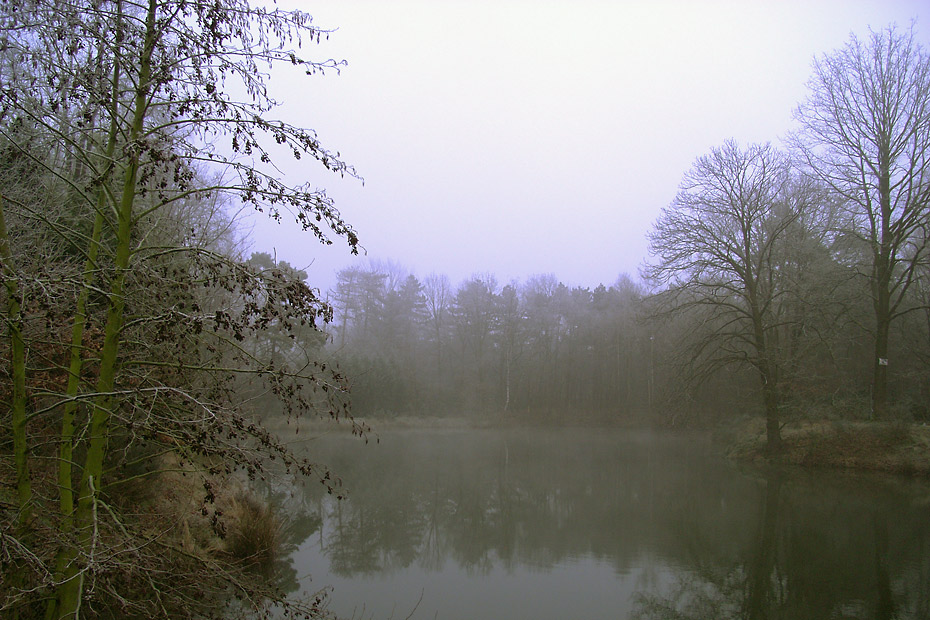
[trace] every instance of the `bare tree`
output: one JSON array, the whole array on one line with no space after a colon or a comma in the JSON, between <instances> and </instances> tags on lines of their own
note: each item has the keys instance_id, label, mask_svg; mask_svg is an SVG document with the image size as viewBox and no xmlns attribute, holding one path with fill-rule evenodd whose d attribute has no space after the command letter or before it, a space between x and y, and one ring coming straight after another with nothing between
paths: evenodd
<instances>
[{"instance_id":1,"label":"bare tree","mask_svg":"<svg viewBox=\"0 0 930 620\"><path fill-rule=\"evenodd\" d=\"M448 276L431 273L424 279L424 291L427 319L430 335L434 341L436 352L436 369L441 374L443 361L442 354L443 343L445 339L452 295L451 284Z\"/></svg>"},{"instance_id":2,"label":"bare tree","mask_svg":"<svg viewBox=\"0 0 930 620\"><path fill-rule=\"evenodd\" d=\"M814 174L845 200L850 209L848 234L860 243L862 257L857 266L857 272L867 280L874 312L873 334L874 342L872 407L875 415L882 416L888 399L889 328L893 321L909 310L904 302L916 278L916 268L927 260L928 246L925 230L930 216L930 57L917 41L914 27L902 32L891 26L871 34L866 42L852 35L845 47L815 60L807 100L799 106L795 115L803 127L794 140Z\"/></svg>"},{"instance_id":3,"label":"bare tree","mask_svg":"<svg viewBox=\"0 0 930 620\"><path fill-rule=\"evenodd\" d=\"M752 145L744 150L730 140L699 159L686 174L674 201L665 209L650 234L650 250L656 261L647 267L646 275L665 290L661 295L666 313L696 312L703 317L705 329L689 351L693 367L706 372L729 364L749 364L758 372L767 421L767 447L773 453L780 449L779 386L779 362L774 350L776 323L775 308L783 294L779 287L776 249L783 234L798 219L799 206L788 198L791 173L788 158L768 145Z\"/></svg>"},{"instance_id":4,"label":"bare tree","mask_svg":"<svg viewBox=\"0 0 930 620\"><path fill-rule=\"evenodd\" d=\"M253 360L239 342L270 325L291 331L329 318L330 310L303 281L267 277L206 246L222 229L173 239L165 226L191 206L231 197L279 220L288 216L323 243L342 236L353 253L359 241L324 192L308 184L290 185L275 166L278 151L318 162L329 171L354 176L354 170L320 145L314 132L270 118L274 103L261 66L290 65L310 74L339 67L338 62L305 60L300 44L325 36L304 12L253 7L245 0L19 0L0 7L0 144L10 160L27 161L42 177L34 189L38 200L4 183L0 205L0 258L3 262L2 305L7 316L14 409L10 420L18 482L15 509L25 530L21 537L24 561L48 560L43 554L55 546L54 564L35 571L36 585L5 590L0 610L32 616L45 604L48 618L78 618L112 573L99 549L103 525L125 532L125 524L102 508L107 489L119 481L113 466L121 447L136 446L142 433L211 458L222 455L255 474L256 445L302 468L268 432L246 424L235 405L221 408L234 433L225 439L215 433L222 376L247 372L260 376L281 399L307 411L312 403L303 385L328 394L343 388L331 372L315 373L312 363L292 370ZM53 303L23 297L35 280L23 258L31 249L22 230L27 226L42 228L71 263L67 278L42 276L38 290L57 292ZM58 511L51 510L47 496L29 489L31 461L56 464ZM193 287L214 289L227 303L207 313ZM53 462L41 450L51 442L36 434L60 426L60 450ZM61 193L61 218L45 212L51 186ZM55 524L50 543L30 544L49 522ZM243 367L214 365L222 353ZM71 338L61 338L56 328L71 323ZM156 243L161 236L174 242L169 248ZM37 368L50 377L37 385ZM169 358L176 376L165 371Z\"/></svg>"}]
</instances>

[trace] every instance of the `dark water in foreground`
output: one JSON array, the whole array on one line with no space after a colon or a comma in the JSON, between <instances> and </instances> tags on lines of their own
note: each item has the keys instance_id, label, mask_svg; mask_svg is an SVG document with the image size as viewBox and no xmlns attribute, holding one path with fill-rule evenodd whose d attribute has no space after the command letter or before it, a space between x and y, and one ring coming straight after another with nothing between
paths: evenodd
<instances>
[{"instance_id":1,"label":"dark water in foreground","mask_svg":"<svg viewBox=\"0 0 930 620\"><path fill-rule=\"evenodd\" d=\"M548 430L544 431L412 431L383 433L380 444L366 445L350 437L323 437L307 443L313 459L331 465L350 490L350 499L337 503L315 486L286 503L296 513L291 534L297 546L289 560L293 576L306 591L332 585L330 608L342 617L414 619L716 618L819 619L930 619L930 486L913 481L818 472L772 475L738 470L714 454L706 438L620 431Z\"/></svg>"}]
</instances>

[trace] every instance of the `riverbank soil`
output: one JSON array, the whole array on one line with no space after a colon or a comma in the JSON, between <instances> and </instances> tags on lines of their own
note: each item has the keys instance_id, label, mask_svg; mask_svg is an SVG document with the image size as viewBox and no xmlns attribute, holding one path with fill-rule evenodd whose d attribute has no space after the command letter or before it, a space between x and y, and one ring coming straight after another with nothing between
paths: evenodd
<instances>
[{"instance_id":1,"label":"riverbank soil","mask_svg":"<svg viewBox=\"0 0 930 620\"><path fill-rule=\"evenodd\" d=\"M818 467L882 472L925 477L930 477L930 427L896 422L861 422L807 421L781 430L785 449L778 459L785 463L806 467ZM763 420L750 420L722 430L719 437L725 442L728 457L739 462L766 461L764 424Z\"/></svg>"}]
</instances>

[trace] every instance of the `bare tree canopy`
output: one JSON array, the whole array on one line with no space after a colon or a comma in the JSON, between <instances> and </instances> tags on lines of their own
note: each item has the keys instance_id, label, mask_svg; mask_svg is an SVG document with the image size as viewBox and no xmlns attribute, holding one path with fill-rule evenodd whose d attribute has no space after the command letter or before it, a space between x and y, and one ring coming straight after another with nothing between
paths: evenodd
<instances>
[{"instance_id":1,"label":"bare tree canopy","mask_svg":"<svg viewBox=\"0 0 930 620\"><path fill-rule=\"evenodd\" d=\"M780 362L776 353L777 332L781 318L777 310L787 292L780 279L780 243L787 230L797 221L805 205L794 190L789 158L769 145L750 145L744 149L731 140L698 159L685 175L675 200L666 208L649 236L651 252L656 258L645 273L654 282L667 288L663 295L667 309L672 313L689 312L706 313L705 330L694 342L688 358L693 366L712 368L735 363L752 365L760 376L767 417L769 449L776 450L780 442L778 417Z\"/></svg>"},{"instance_id":2,"label":"bare tree canopy","mask_svg":"<svg viewBox=\"0 0 930 620\"><path fill-rule=\"evenodd\" d=\"M917 267L927 261L927 226L930 213L930 57L917 41L913 25L904 32L893 26L872 33L865 42L852 35L844 48L815 60L808 98L795 112L802 129L793 139L811 172L845 200L850 209L846 233L859 242L862 256L858 272L868 280L874 310L873 411L879 416L886 405L890 323L909 309L904 300L915 279Z\"/></svg>"}]
</instances>

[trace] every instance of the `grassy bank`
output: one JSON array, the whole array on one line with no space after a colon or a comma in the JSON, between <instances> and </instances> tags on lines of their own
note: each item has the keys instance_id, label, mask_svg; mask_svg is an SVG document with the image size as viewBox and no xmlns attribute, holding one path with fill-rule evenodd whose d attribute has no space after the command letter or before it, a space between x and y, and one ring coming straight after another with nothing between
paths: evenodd
<instances>
[{"instance_id":1,"label":"grassy bank","mask_svg":"<svg viewBox=\"0 0 930 620\"><path fill-rule=\"evenodd\" d=\"M930 477L930 427L905 423L813 421L806 421L782 429L784 451L780 458L783 462L797 466L857 470ZM741 462L753 462L766 460L764 422L758 418L727 427L717 434L731 459Z\"/></svg>"}]
</instances>

